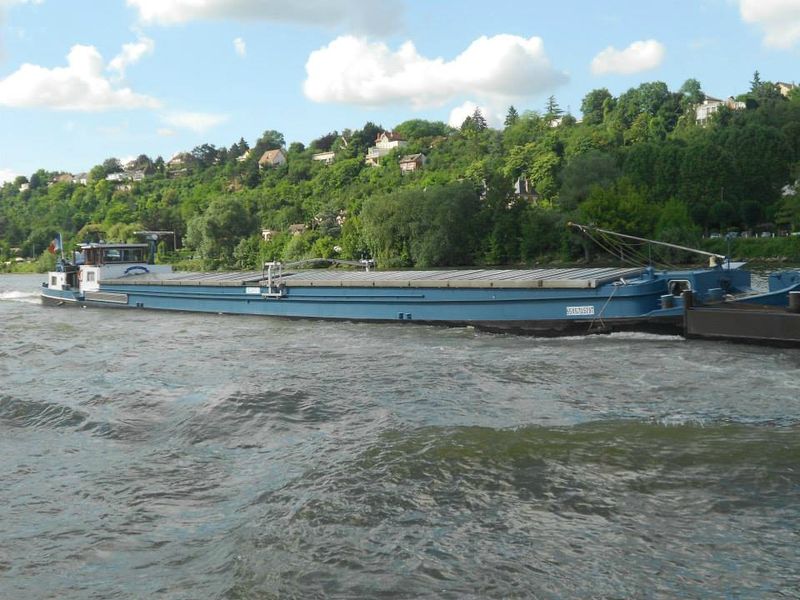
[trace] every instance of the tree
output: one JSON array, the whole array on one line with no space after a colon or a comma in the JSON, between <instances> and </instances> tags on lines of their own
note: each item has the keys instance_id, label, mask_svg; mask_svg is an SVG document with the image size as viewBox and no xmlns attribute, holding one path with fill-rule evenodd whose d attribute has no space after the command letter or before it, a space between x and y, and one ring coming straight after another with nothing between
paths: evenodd
<instances>
[{"instance_id":1,"label":"tree","mask_svg":"<svg viewBox=\"0 0 800 600\"><path fill-rule=\"evenodd\" d=\"M266 130L253 147L253 154L257 157L256 160L265 152L269 150L282 149L285 145L285 140L283 134L274 130Z\"/></svg>"},{"instance_id":2,"label":"tree","mask_svg":"<svg viewBox=\"0 0 800 600\"><path fill-rule=\"evenodd\" d=\"M755 93L760 89L763 84L762 79L761 81L759 70L754 70L753 78L750 83L750 91Z\"/></svg>"},{"instance_id":3,"label":"tree","mask_svg":"<svg viewBox=\"0 0 800 600\"><path fill-rule=\"evenodd\" d=\"M504 125L507 128L515 124L519 120L519 115L515 107L512 105L510 105L507 114L505 118Z\"/></svg>"},{"instance_id":4,"label":"tree","mask_svg":"<svg viewBox=\"0 0 800 600\"><path fill-rule=\"evenodd\" d=\"M551 126L562 115L564 111L560 107L554 95L550 95L548 99L545 108L545 119Z\"/></svg>"},{"instance_id":5,"label":"tree","mask_svg":"<svg viewBox=\"0 0 800 600\"><path fill-rule=\"evenodd\" d=\"M393 130L407 140L417 140L423 138L429 138L448 135L452 130L448 125L440 121L429 121L421 119L413 119L405 121L394 128Z\"/></svg>"},{"instance_id":6,"label":"tree","mask_svg":"<svg viewBox=\"0 0 800 600\"><path fill-rule=\"evenodd\" d=\"M192 157L195 159L197 165L202 169L207 168L218 162L219 153L217 149L214 145L208 143L195 147L191 152Z\"/></svg>"},{"instance_id":7,"label":"tree","mask_svg":"<svg viewBox=\"0 0 800 600\"><path fill-rule=\"evenodd\" d=\"M122 165L118 159L113 157L105 160L102 164L103 169L106 175L121 172L123 171Z\"/></svg>"},{"instance_id":8,"label":"tree","mask_svg":"<svg viewBox=\"0 0 800 600\"><path fill-rule=\"evenodd\" d=\"M205 212L192 218L188 224L186 240L187 245L197 250L200 256L208 267L215 268L234 265L234 251L241 239L254 233L258 224L241 199L235 196L221 196L212 200Z\"/></svg>"},{"instance_id":9,"label":"tree","mask_svg":"<svg viewBox=\"0 0 800 600\"><path fill-rule=\"evenodd\" d=\"M611 184L619 175L619 170L615 158L610 154L597 150L591 150L577 156L567 163L560 175L561 188L559 194L559 206L566 211L571 211L577 208L588 196L592 188L596 186L605 187Z\"/></svg>"},{"instance_id":10,"label":"tree","mask_svg":"<svg viewBox=\"0 0 800 600\"><path fill-rule=\"evenodd\" d=\"M583 99L581 105L581 111L583 115L583 122L588 125L597 125L603 122L604 118L604 105L607 100L613 100L610 92L605 88L601 88L590 91Z\"/></svg>"},{"instance_id":11,"label":"tree","mask_svg":"<svg viewBox=\"0 0 800 600\"><path fill-rule=\"evenodd\" d=\"M488 125L486 120L480 108L481 107L476 107L472 115L472 120L474 127L475 131L480 132L486 130Z\"/></svg>"},{"instance_id":12,"label":"tree","mask_svg":"<svg viewBox=\"0 0 800 600\"><path fill-rule=\"evenodd\" d=\"M703 102L705 95L702 90L700 82L696 79L690 78L684 82L679 91L684 101L686 107L697 105Z\"/></svg>"},{"instance_id":13,"label":"tree","mask_svg":"<svg viewBox=\"0 0 800 600\"><path fill-rule=\"evenodd\" d=\"M594 187L591 191L588 198L579 208L579 213L583 222L592 224L618 232L641 236L647 236L651 234L657 212L654 207L647 202L644 193L636 187L626 178L621 178L608 187Z\"/></svg>"}]
</instances>

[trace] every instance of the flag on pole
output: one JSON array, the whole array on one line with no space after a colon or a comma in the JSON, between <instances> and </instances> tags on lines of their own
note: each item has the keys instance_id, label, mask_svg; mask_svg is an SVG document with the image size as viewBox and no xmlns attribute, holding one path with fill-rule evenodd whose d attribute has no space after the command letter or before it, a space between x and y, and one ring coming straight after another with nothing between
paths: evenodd
<instances>
[{"instance_id":1,"label":"flag on pole","mask_svg":"<svg viewBox=\"0 0 800 600\"><path fill-rule=\"evenodd\" d=\"M51 241L50 245L48 246L48 250L51 254L55 254L62 250L62 244L61 233L57 234L55 239Z\"/></svg>"}]
</instances>

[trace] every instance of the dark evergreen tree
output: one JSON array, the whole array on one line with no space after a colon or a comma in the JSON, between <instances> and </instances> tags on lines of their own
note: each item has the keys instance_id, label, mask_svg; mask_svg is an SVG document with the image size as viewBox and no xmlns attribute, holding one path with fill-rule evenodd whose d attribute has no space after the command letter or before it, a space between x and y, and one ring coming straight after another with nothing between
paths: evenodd
<instances>
[{"instance_id":1,"label":"dark evergreen tree","mask_svg":"<svg viewBox=\"0 0 800 600\"><path fill-rule=\"evenodd\" d=\"M511 105L508 110L507 114L505 118L504 125L506 128L515 124L519 119L519 115L515 107Z\"/></svg>"}]
</instances>

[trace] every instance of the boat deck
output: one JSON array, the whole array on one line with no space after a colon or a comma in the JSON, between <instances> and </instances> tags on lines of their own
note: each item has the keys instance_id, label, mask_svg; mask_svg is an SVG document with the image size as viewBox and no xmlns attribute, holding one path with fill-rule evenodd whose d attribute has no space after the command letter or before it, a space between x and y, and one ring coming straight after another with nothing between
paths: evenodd
<instances>
[{"instance_id":1,"label":"boat deck","mask_svg":"<svg viewBox=\"0 0 800 600\"><path fill-rule=\"evenodd\" d=\"M566 268L562 269L495 270L484 269L465 270L395 271L348 271L336 269L318 269L295 271L286 270L281 276L273 276L273 285L278 284L288 287L365 287L440 288L510 288L591 289L622 278L634 278L644 271L640 268ZM104 280L101 285L192 286L232 287L239 286L267 286L267 274L262 271L238 272L214 272L210 273L184 272L132 275L121 278Z\"/></svg>"}]
</instances>

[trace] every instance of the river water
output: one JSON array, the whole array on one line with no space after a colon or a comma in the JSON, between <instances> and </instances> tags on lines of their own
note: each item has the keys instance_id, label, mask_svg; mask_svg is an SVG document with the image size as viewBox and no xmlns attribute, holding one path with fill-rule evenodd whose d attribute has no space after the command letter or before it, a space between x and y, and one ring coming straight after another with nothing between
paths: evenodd
<instances>
[{"instance_id":1,"label":"river water","mask_svg":"<svg viewBox=\"0 0 800 600\"><path fill-rule=\"evenodd\" d=\"M0 598L175 598L797 598L800 594L800 351L631 334L579 338L539 339L424 326L287 321L267 318L41 307L36 296L41 276L0 276Z\"/></svg>"}]
</instances>

